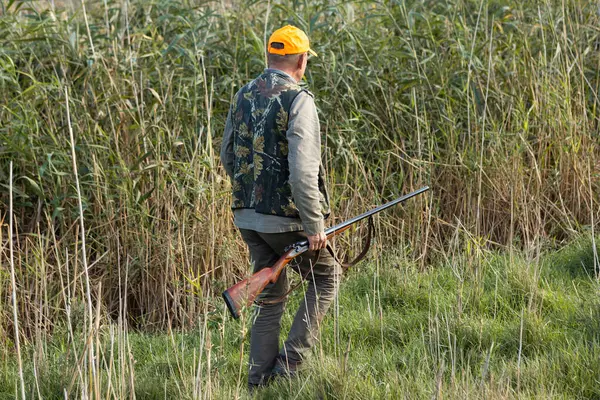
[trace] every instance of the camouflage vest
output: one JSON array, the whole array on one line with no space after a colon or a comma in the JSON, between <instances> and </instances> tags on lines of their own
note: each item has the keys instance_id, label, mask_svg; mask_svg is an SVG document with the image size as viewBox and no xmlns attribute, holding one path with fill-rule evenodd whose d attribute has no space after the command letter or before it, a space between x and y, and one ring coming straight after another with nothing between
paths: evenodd
<instances>
[{"instance_id":1,"label":"camouflage vest","mask_svg":"<svg viewBox=\"0 0 600 400\"><path fill-rule=\"evenodd\" d=\"M294 99L303 89L297 84L276 73L266 71L260 76L245 86L237 93L232 110L234 165L233 194L232 209L254 209L257 213L299 218L298 210L293 200L289 182L288 143L286 136L289 111ZM320 194L321 211L326 218L329 214L329 200L325 185L322 165L319 172L318 183Z\"/></svg>"}]
</instances>

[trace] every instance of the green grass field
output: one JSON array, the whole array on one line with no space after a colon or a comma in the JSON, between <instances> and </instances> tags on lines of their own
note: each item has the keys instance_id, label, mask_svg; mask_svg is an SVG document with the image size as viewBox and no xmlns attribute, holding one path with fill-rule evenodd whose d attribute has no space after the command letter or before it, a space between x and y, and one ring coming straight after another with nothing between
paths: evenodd
<instances>
[{"instance_id":1,"label":"green grass field","mask_svg":"<svg viewBox=\"0 0 600 400\"><path fill-rule=\"evenodd\" d=\"M301 376L292 380L282 379L256 394L255 398L342 399L409 398L600 398L600 284L596 277L598 265L589 239L581 239L560 250L547 251L538 258L528 259L516 254L486 253L479 265L469 265L463 257L420 271L417 265L397 256L363 263L344 277L338 301L325 320L319 343ZM248 323L233 321L218 300L214 310L198 320L198 326L190 331L153 334L130 331L126 339L120 339L117 326L103 326L100 336L99 368L103 395L127 399L133 391L137 399L243 398L247 396L245 383L247 355L240 354L247 348L243 335ZM70 385L77 373L77 359L67 341L67 333L57 334L45 344L25 347L27 389L32 398L65 398L64 389L70 387L69 396L76 396L79 387ZM15 396L17 377L14 358L4 358L0 374L0 397L9 399ZM289 326L300 293L296 293L288 305L284 326Z\"/></svg>"}]
</instances>

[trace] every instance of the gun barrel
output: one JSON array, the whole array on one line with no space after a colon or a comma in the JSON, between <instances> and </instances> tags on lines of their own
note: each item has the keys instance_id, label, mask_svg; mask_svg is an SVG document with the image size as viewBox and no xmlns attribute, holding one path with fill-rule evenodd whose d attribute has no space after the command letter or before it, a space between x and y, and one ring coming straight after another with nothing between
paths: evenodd
<instances>
[{"instance_id":1,"label":"gun barrel","mask_svg":"<svg viewBox=\"0 0 600 400\"><path fill-rule=\"evenodd\" d=\"M424 187L384 204L366 212L337 225L329 228L325 230L325 234L328 235L332 234L349 226L359 221L369 217L382 211L393 206L403 202L411 198L429 190L429 186L424 186ZM297 245L304 246L308 245L308 241L306 240L298 243Z\"/></svg>"}]
</instances>

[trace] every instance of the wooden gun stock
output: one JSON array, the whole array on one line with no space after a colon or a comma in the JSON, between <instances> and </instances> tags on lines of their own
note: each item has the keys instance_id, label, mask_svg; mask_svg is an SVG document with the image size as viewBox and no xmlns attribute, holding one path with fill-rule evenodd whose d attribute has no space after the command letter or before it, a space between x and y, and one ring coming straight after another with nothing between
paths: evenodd
<instances>
[{"instance_id":1,"label":"wooden gun stock","mask_svg":"<svg viewBox=\"0 0 600 400\"><path fill-rule=\"evenodd\" d=\"M296 250L290 249L271 267L267 267L257 272L250 277L241 281L224 291L222 295L229 310L234 318L239 318L240 312L243 307L249 307L269 283L275 283L282 271L293 258L289 256Z\"/></svg>"},{"instance_id":2,"label":"wooden gun stock","mask_svg":"<svg viewBox=\"0 0 600 400\"><path fill-rule=\"evenodd\" d=\"M257 296L263 291L267 284L276 282L281 272L289 263L294 258L300 254L308 250L307 242L300 242L295 244L271 267L267 267L257 272L250 277L239 282L223 292L222 296L232 316L237 319L240 315L240 311L244 306L249 307L254 301ZM350 225L328 234L326 239L330 240L336 235L350 228Z\"/></svg>"}]
</instances>

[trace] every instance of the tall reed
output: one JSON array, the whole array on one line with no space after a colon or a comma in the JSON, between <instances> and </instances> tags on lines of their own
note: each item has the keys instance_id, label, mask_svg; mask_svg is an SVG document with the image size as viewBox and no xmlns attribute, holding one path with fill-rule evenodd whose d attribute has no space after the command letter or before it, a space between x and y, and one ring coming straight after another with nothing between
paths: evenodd
<instances>
[{"instance_id":1,"label":"tall reed","mask_svg":"<svg viewBox=\"0 0 600 400\"><path fill-rule=\"evenodd\" d=\"M311 59L306 79L319 107L334 214L330 224L427 183L433 188L431 194L377 218L377 253L399 245L422 263L460 251L512 245L532 251L585 230L599 220L598 93L600 73L598 14L594 4L577 0L510 3L465 0L447 1L429 0L337 3L324 0L305 2L124 1L108 0L79 7L41 9L37 3L1 2L0 27L0 178L7 183L10 162L14 163L15 230L14 234L16 287L20 334L42 348L46 335L65 327L73 339L84 333L86 346L71 348L78 360L99 345L97 327L104 318L122 322L110 334L111 341L119 343L120 391L135 368L128 359L127 330L131 327L148 330L197 326L199 316L215 312L214 295L247 271L247 258L229 212L229 183L217 159L225 117L234 92L264 69L264 34L288 22L306 29L320 57ZM9 295L3 291L0 299L1 331L12 342ZM0 192L1 216L6 221L9 191ZM88 370L74 369L73 382L86 382ZM357 247L357 236L344 239L342 249ZM3 243L0 263L9 259ZM0 274L0 287L6 286L6 277ZM71 122L76 144L69 136Z\"/></svg>"}]
</instances>

